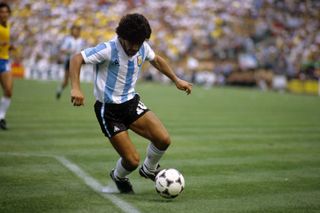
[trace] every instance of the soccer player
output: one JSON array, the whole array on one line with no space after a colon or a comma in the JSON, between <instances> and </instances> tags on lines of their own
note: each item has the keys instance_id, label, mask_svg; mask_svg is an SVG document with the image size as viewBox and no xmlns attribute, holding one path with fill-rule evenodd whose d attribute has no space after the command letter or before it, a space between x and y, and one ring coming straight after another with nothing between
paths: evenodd
<instances>
[{"instance_id":1,"label":"soccer player","mask_svg":"<svg viewBox=\"0 0 320 213\"><path fill-rule=\"evenodd\" d=\"M135 91L135 85L143 63L148 60L154 67L167 76L174 82L177 88L190 94L192 89L192 84L178 78L165 60L154 52L146 41L150 38L151 33L151 29L147 19L143 15L135 13L126 15L121 19L116 29L117 37L109 41L101 43L95 47L89 48L75 55L71 60L70 68L71 90L71 100L74 106L80 106L84 104L84 96L80 88L80 82L79 78L81 65L84 63L95 64L95 70L94 93L96 98L96 102L94 106L97 119L103 132L120 156L115 167L110 173L112 179L121 193L133 193L132 186L127 176L139 166L139 155L128 134L129 129L151 141L147 148L147 155L142 165L139 170L140 176L154 180L156 175L159 170L159 161L167 149L170 144L170 138L166 129L157 116L148 109L140 99L140 97Z\"/></svg>"},{"instance_id":2,"label":"soccer player","mask_svg":"<svg viewBox=\"0 0 320 213\"><path fill-rule=\"evenodd\" d=\"M7 127L5 117L6 117L6 113L10 105L12 93L13 85L12 75L10 71L9 56L9 50L14 49L14 48L10 43L10 25L8 21L11 11L9 5L5 3L0 3L0 83L3 90L3 96L0 101L0 128L6 131Z\"/></svg>"},{"instance_id":3,"label":"soccer player","mask_svg":"<svg viewBox=\"0 0 320 213\"><path fill-rule=\"evenodd\" d=\"M81 32L81 27L77 25L72 25L71 29L70 30L70 35L65 38L62 44L61 49L62 54L65 55L64 66L64 78L62 83L58 87L56 91L56 99L60 99L61 96L63 91L68 84L69 78L69 73L70 59L72 55L79 52L84 48L85 44L84 39L80 38Z\"/></svg>"}]
</instances>

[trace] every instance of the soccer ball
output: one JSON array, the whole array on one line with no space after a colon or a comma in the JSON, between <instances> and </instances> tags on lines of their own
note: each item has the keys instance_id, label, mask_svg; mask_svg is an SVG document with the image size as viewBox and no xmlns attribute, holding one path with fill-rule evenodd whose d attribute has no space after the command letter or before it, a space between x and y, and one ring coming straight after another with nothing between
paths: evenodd
<instances>
[{"instance_id":1,"label":"soccer ball","mask_svg":"<svg viewBox=\"0 0 320 213\"><path fill-rule=\"evenodd\" d=\"M177 197L184 189L185 185L184 177L182 175L178 170L171 168L169 169L164 169L160 171L157 175L155 179L155 188L158 193L163 197L168 199Z\"/></svg>"}]
</instances>

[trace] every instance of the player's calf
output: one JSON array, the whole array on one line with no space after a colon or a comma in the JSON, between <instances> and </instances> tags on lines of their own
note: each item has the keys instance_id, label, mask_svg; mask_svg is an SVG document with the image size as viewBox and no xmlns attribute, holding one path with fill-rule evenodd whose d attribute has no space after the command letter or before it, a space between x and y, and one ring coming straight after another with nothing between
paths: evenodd
<instances>
[{"instance_id":1,"label":"player's calf","mask_svg":"<svg viewBox=\"0 0 320 213\"><path fill-rule=\"evenodd\" d=\"M170 137L168 133L167 133L165 134L164 134L160 137L153 140L152 141L152 142L157 149L164 151L170 146L171 142L171 141Z\"/></svg>"},{"instance_id":2,"label":"player's calf","mask_svg":"<svg viewBox=\"0 0 320 213\"><path fill-rule=\"evenodd\" d=\"M132 171L136 169L139 166L140 158L139 154L135 153L136 154L132 154L128 156L123 156L122 159L122 164L128 171Z\"/></svg>"}]
</instances>

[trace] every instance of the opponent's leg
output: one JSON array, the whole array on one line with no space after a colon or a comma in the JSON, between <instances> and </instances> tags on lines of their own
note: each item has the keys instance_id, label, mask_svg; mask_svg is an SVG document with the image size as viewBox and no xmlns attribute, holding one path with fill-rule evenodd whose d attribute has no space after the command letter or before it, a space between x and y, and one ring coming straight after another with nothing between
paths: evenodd
<instances>
[{"instance_id":1,"label":"opponent's leg","mask_svg":"<svg viewBox=\"0 0 320 213\"><path fill-rule=\"evenodd\" d=\"M150 140L152 142L148 146L147 150L147 154L143 164L139 171L140 175L149 179L154 180L156 175L158 171L157 170L159 166L159 162L161 158L170 144L171 143L169 135L166 129L161 122L153 112L149 111L129 126L131 129L138 134Z\"/></svg>"},{"instance_id":2,"label":"opponent's leg","mask_svg":"<svg viewBox=\"0 0 320 213\"><path fill-rule=\"evenodd\" d=\"M0 82L1 86L3 89L3 96L0 101L0 128L6 130L7 128L5 119L6 113L9 107L11 102L12 92L13 85L12 76L11 72L4 72L0 74Z\"/></svg>"},{"instance_id":3,"label":"opponent's leg","mask_svg":"<svg viewBox=\"0 0 320 213\"><path fill-rule=\"evenodd\" d=\"M120 159L117 161L116 168L111 171L110 175L116 184L118 188L121 193L133 193L132 185L127 177L130 173L138 167L139 163L139 155L136 149L130 139L127 131L123 131L109 139L111 143L120 156Z\"/></svg>"},{"instance_id":4,"label":"opponent's leg","mask_svg":"<svg viewBox=\"0 0 320 213\"><path fill-rule=\"evenodd\" d=\"M56 93L56 98L59 99L60 99L61 96L64 89L67 87L69 79L69 71L67 70L65 70L63 82L58 86Z\"/></svg>"}]
</instances>

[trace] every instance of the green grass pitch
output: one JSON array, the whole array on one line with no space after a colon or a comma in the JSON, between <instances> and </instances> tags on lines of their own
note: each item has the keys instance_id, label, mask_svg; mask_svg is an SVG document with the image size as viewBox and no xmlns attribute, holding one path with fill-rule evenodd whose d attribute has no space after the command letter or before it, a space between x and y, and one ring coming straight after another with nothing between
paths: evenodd
<instances>
[{"instance_id":1,"label":"green grass pitch","mask_svg":"<svg viewBox=\"0 0 320 213\"><path fill-rule=\"evenodd\" d=\"M153 183L140 177L136 171L130 175L136 195L115 195L119 198L129 203L143 213L210 212L320 212L320 97L304 96L235 88L215 88L208 90L195 86L192 95L188 96L169 85L139 83L137 90L141 95L144 103L158 115L168 129L172 139L172 145L162 160L161 165L165 168L173 167L181 171L186 181L185 191L177 198L169 201L160 197L154 190ZM7 119L10 131L0 131L0 212L122 212L118 207L89 188L84 182L53 158L45 155L57 155L65 157L79 166L88 174L104 185L108 185L111 181L108 174L119 157L101 133L93 111L94 101L91 84L82 84L86 95L85 107L76 108L71 105L67 89L59 102L54 98L57 82L45 82L16 80L13 100ZM132 139L144 160L147 141L130 132Z\"/></svg>"}]
</instances>

